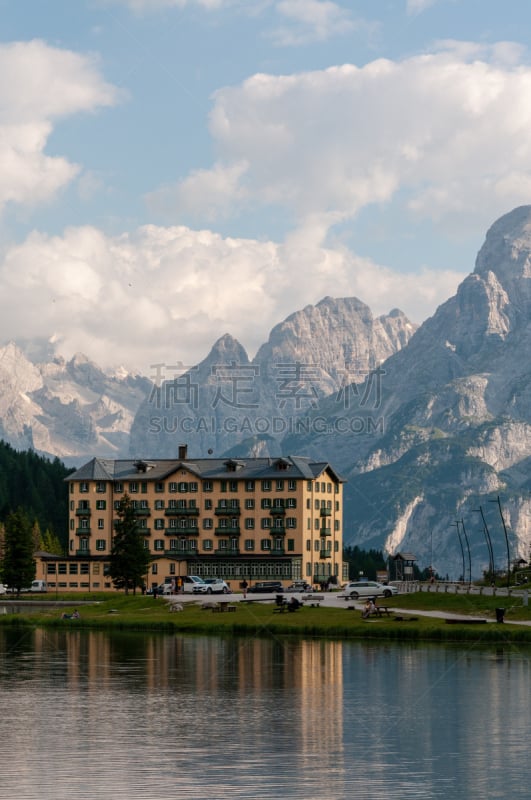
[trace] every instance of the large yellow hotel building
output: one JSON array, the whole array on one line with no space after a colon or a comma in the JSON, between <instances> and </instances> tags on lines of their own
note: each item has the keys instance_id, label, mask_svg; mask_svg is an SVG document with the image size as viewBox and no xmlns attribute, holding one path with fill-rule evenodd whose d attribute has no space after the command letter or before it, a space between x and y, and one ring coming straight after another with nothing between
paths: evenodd
<instances>
[{"instance_id":1,"label":"large yellow hotel building","mask_svg":"<svg viewBox=\"0 0 531 800\"><path fill-rule=\"evenodd\" d=\"M343 540L343 480L328 463L301 457L222 459L189 459L186 445L181 445L176 460L114 460L95 458L69 476L69 525L68 556L62 557L40 552L37 564L37 578L47 580L48 590L93 591L113 589L108 568L118 504L126 493L133 501L145 545L152 558L145 584L150 587L181 576L222 577L236 591L244 578L250 585L257 580L277 579L285 583L303 579L311 583L340 582L349 578L342 560Z\"/></svg>"}]
</instances>

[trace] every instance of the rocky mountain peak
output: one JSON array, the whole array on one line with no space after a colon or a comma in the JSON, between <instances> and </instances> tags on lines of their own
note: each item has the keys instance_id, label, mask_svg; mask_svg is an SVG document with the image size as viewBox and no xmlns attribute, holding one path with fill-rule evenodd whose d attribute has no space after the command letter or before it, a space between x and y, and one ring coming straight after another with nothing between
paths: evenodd
<instances>
[{"instance_id":1,"label":"rocky mountain peak","mask_svg":"<svg viewBox=\"0 0 531 800\"><path fill-rule=\"evenodd\" d=\"M494 274L507 293L510 301L514 306L514 317L523 311L527 313L531 308L531 237L531 205L516 208L496 221L488 231L484 243L477 256L475 273L486 280L490 272Z\"/></svg>"}]
</instances>

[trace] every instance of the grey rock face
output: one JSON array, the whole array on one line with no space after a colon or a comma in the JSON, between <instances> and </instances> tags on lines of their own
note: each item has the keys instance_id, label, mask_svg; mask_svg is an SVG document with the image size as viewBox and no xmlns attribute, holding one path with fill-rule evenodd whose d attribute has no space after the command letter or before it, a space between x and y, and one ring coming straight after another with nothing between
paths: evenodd
<instances>
[{"instance_id":1,"label":"grey rock face","mask_svg":"<svg viewBox=\"0 0 531 800\"><path fill-rule=\"evenodd\" d=\"M120 377L106 374L81 354L67 362L59 358L44 362L33 362L23 350L12 342L0 349L0 403L1 437L17 449L34 449L43 454L60 457L67 463L77 464L82 459L95 454L112 457L126 456L128 452L130 428L137 409L149 389L150 383L146 378L130 376Z\"/></svg>"},{"instance_id":2,"label":"grey rock face","mask_svg":"<svg viewBox=\"0 0 531 800\"><path fill-rule=\"evenodd\" d=\"M363 382L368 373L407 342L416 328L399 310L375 319L368 307L356 298L334 299L327 297L318 304L294 313L273 329L268 340L251 360L238 342L227 334L217 341L208 357L195 368L162 383L140 407L131 432L131 455L174 457L179 441L189 441L198 455L233 453L242 455L258 452L276 455L280 452L280 442L286 434L304 424L309 414L318 410L325 397L333 397L339 403L347 384Z\"/></svg>"},{"instance_id":3,"label":"grey rock face","mask_svg":"<svg viewBox=\"0 0 531 800\"><path fill-rule=\"evenodd\" d=\"M344 424L345 434L291 438L286 444L292 453L296 445L310 454L322 451L349 477L349 529L346 537L360 544L414 552L422 565L429 565L434 541L434 566L457 577L461 557L454 522L461 518L470 525L474 560L473 570L479 575L488 565L487 550L475 513L480 504L488 511L495 532L497 567L506 568L506 546L497 505L488 502L502 497L509 528L511 558L530 558L531 539L529 479L531 407L531 206L516 209L493 224L477 257L475 271L463 281L456 294L419 328L407 345L384 363L379 404L362 407L359 390L342 416L362 420L355 431ZM324 412L336 423L339 413L330 403Z\"/></svg>"}]
</instances>

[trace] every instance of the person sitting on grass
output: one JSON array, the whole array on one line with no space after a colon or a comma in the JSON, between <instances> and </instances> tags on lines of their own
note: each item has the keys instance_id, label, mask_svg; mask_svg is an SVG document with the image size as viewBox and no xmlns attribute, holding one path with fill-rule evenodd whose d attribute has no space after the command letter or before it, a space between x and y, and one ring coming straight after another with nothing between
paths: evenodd
<instances>
[{"instance_id":1,"label":"person sitting on grass","mask_svg":"<svg viewBox=\"0 0 531 800\"><path fill-rule=\"evenodd\" d=\"M298 610L302 605L302 603L295 597L291 597L287 605L288 611L291 612Z\"/></svg>"}]
</instances>

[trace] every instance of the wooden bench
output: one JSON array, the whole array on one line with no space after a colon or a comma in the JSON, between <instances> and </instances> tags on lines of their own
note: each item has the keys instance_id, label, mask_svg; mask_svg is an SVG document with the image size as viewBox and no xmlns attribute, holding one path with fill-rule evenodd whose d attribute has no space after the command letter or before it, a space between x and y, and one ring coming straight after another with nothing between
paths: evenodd
<instances>
[{"instance_id":1,"label":"wooden bench","mask_svg":"<svg viewBox=\"0 0 531 800\"><path fill-rule=\"evenodd\" d=\"M385 606L380 606L382 607L376 607L376 612L375 612L378 617L389 617L392 613L391 609Z\"/></svg>"},{"instance_id":2,"label":"wooden bench","mask_svg":"<svg viewBox=\"0 0 531 800\"><path fill-rule=\"evenodd\" d=\"M324 600L324 595L311 594L302 595L302 600L308 602L311 607L320 607L320 603Z\"/></svg>"}]
</instances>

